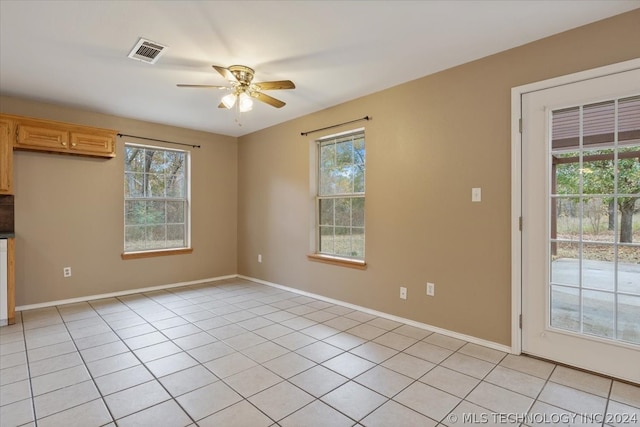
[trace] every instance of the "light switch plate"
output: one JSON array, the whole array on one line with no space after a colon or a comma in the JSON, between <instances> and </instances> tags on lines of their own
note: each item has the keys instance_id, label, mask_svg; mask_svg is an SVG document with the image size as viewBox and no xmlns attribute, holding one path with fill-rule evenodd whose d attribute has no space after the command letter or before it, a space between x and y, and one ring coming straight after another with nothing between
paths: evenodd
<instances>
[{"instance_id":1,"label":"light switch plate","mask_svg":"<svg viewBox=\"0 0 640 427\"><path fill-rule=\"evenodd\" d=\"M481 188L472 188L472 202L480 202L481 200Z\"/></svg>"}]
</instances>

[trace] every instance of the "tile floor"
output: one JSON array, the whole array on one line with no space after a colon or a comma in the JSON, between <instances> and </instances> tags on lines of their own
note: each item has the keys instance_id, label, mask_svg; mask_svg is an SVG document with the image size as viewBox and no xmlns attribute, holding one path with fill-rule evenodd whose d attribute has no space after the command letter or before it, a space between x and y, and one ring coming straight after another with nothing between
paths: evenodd
<instances>
[{"instance_id":1,"label":"tile floor","mask_svg":"<svg viewBox=\"0 0 640 427\"><path fill-rule=\"evenodd\" d=\"M592 424L634 425L640 417L640 388L526 357L515 356L283 290L239 279L22 312L20 324L0 328L0 426L8 426L243 426L422 426L476 424Z\"/></svg>"}]
</instances>

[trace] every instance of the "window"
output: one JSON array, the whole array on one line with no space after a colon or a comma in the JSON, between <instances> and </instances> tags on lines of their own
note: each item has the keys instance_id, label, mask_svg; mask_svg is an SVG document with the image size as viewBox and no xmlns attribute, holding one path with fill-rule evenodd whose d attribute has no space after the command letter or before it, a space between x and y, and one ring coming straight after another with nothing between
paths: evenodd
<instances>
[{"instance_id":1,"label":"window","mask_svg":"<svg viewBox=\"0 0 640 427\"><path fill-rule=\"evenodd\" d=\"M125 144L124 217L125 253L185 248L189 247L189 153L184 151L130 144Z\"/></svg>"},{"instance_id":2,"label":"window","mask_svg":"<svg viewBox=\"0 0 640 427\"><path fill-rule=\"evenodd\" d=\"M317 219L317 254L364 261L365 253L365 146L364 129L353 132L324 138L317 141L318 150Z\"/></svg>"}]
</instances>

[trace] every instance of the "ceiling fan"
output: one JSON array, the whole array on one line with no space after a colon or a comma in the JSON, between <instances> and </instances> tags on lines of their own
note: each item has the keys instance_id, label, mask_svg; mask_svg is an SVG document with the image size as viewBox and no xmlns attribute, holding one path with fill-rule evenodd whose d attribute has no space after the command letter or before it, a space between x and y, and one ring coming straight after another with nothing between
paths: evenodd
<instances>
[{"instance_id":1,"label":"ceiling fan","mask_svg":"<svg viewBox=\"0 0 640 427\"><path fill-rule=\"evenodd\" d=\"M230 109L237 103L238 112L246 112L251 110L253 106L253 99L263 102L276 108L280 108L284 106L284 102L261 92L265 90L271 90L294 89L296 84L289 80L272 81L253 83L252 81L255 73L253 69L242 65L233 65L227 68L214 65L212 67L220 74L229 81L230 86L204 85L177 84L178 87L203 88L209 88L225 90L230 90L230 93L222 97L221 102L218 107Z\"/></svg>"}]
</instances>

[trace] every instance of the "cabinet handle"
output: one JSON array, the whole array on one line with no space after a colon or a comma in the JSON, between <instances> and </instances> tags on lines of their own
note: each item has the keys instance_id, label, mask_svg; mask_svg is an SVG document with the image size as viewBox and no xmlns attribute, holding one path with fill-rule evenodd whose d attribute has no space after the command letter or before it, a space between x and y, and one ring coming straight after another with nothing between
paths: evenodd
<instances>
[{"instance_id":1,"label":"cabinet handle","mask_svg":"<svg viewBox=\"0 0 640 427\"><path fill-rule=\"evenodd\" d=\"M76 143L72 143L72 147L76 147L78 145Z\"/></svg>"},{"instance_id":2,"label":"cabinet handle","mask_svg":"<svg viewBox=\"0 0 640 427\"><path fill-rule=\"evenodd\" d=\"M66 142L61 142L62 147L63 146L66 146Z\"/></svg>"}]
</instances>

